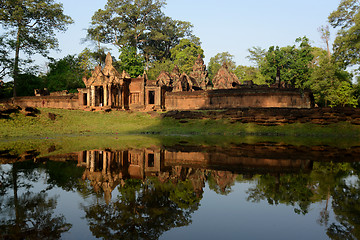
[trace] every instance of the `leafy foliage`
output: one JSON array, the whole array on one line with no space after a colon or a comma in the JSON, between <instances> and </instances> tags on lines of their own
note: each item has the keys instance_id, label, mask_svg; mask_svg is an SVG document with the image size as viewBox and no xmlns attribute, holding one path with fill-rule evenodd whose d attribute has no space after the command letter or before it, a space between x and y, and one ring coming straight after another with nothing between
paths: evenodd
<instances>
[{"instance_id":1,"label":"leafy foliage","mask_svg":"<svg viewBox=\"0 0 360 240\"><path fill-rule=\"evenodd\" d=\"M229 71L234 72L235 68L236 68L236 64L233 59L235 57L228 52L223 52L215 55L214 57L210 58L209 65L208 63L209 78L212 79L217 73L223 64L226 64L228 67Z\"/></svg>"},{"instance_id":2,"label":"leafy foliage","mask_svg":"<svg viewBox=\"0 0 360 240\"><path fill-rule=\"evenodd\" d=\"M334 27L340 27L334 42L334 55L335 61L339 63L344 67L356 65L360 63L359 59L360 59L360 18L360 5L359 1L355 0L342 0L336 10L330 14L329 19L330 24Z\"/></svg>"},{"instance_id":3,"label":"leafy foliage","mask_svg":"<svg viewBox=\"0 0 360 240\"><path fill-rule=\"evenodd\" d=\"M354 91L352 87L351 80L351 76L347 72L343 70L336 64L330 61L325 50L318 57L316 63L313 68L313 72L310 79L306 84L314 93L315 101L319 106L343 106L347 105L356 106L357 104L356 100L353 93Z\"/></svg>"},{"instance_id":4,"label":"leafy foliage","mask_svg":"<svg viewBox=\"0 0 360 240\"><path fill-rule=\"evenodd\" d=\"M13 63L14 79L14 96L16 96L17 81L18 81L20 70L19 71L20 50L21 50L28 54L39 53L44 55L48 53L48 49L57 49L58 42L55 36L55 31L65 31L67 25L73 22L69 16L63 14L62 4L57 3L53 0L29 0L25 1L21 0L2 0L0 3L0 23L6 31L7 40L11 43L10 45L15 52L14 65Z\"/></svg>"},{"instance_id":5,"label":"leafy foliage","mask_svg":"<svg viewBox=\"0 0 360 240\"><path fill-rule=\"evenodd\" d=\"M169 72L171 72L174 68L175 65L174 64L170 59L164 59L166 60L159 61L155 61L151 63L149 70L147 73L150 80L155 80L159 76L162 71Z\"/></svg>"},{"instance_id":6,"label":"leafy foliage","mask_svg":"<svg viewBox=\"0 0 360 240\"><path fill-rule=\"evenodd\" d=\"M311 73L310 63L313 59L312 50L308 40L305 36L304 38L299 38L295 41L301 45L297 47L296 45L279 48L281 47L275 46L270 47L265 56L265 61L260 65L261 72L265 77L267 82L272 84L276 82L276 77L278 70L280 73L280 80L295 87L304 88L305 82L309 80Z\"/></svg>"},{"instance_id":7,"label":"leafy foliage","mask_svg":"<svg viewBox=\"0 0 360 240\"><path fill-rule=\"evenodd\" d=\"M73 55L69 55L59 60L52 59L52 61L49 65L50 70L45 77L45 82L47 87L51 92L55 91L68 90L75 93L77 88L83 88L84 84L81 78L86 74L80 63L79 58Z\"/></svg>"},{"instance_id":8,"label":"leafy foliage","mask_svg":"<svg viewBox=\"0 0 360 240\"><path fill-rule=\"evenodd\" d=\"M99 238L114 239L124 238L127 239L158 239L164 232L176 227L185 226L191 223L191 214L199 207L199 200L194 192L191 183L187 182L178 184L168 183L160 183L158 179L149 179L144 183L138 180L128 179L123 187L119 187L120 196L113 202L109 204L101 203L84 208L86 214L85 217L88 221L93 235Z\"/></svg>"},{"instance_id":9,"label":"leafy foliage","mask_svg":"<svg viewBox=\"0 0 360 240\"><path fill-rule=\"evenodd\" d=\"M126 46L121 49L121 53L119 59L120 60L117 64L120 71L121 73L124 69L131 77L136 77L143 74L144 70L144 58L137 54L136 49L135 47L127 46Z\"/></svg>"},{"instance_id":10,"label":"leafy foliage","mask_svg":"<svg viewBox=\"0 0 360 240\"><path fill-rule=\"evenodd\" d=\"M247 57L248 60L255 63L255 67L259 68L263 62L265 58L267 52L266 50L261 48L262 47L253 47L249 49L248 48L249 55Z\"/></svg>"},{"instance_id":11,"label":"leafy foliage","mask_svg":"<svg viewBox=\"0 0 360 240\"><path fill-rule=\"evenodd\" d=\"M113 44L118 47L129 46L135 47L143 54L146 61L160 60L170 57L170 49L179 43L180 39L192 36L192 25L188 22L174 20L169 17L165 16L161 9L165 5L165 1L159 0L109 0L103 9L99 9L93 16L91 26L88 30L88 37L95 41L109 44Z\"/></svg>"},{"instance_id":12,"label":"leafy foliage","mask_svg":"<svg viewBox=\"0 0 360 240\"><path fill-rule=\"evenodd\" d=\"M238 65L240 66L237 66L234 72L241 82L247 81L251 81L256 84L261 85L266 83L265 78L261 73L259 69L260 68Z\"/></svg>"},{"instance_id":13,"label":"leafy foliage","mask_svg":"<svg viewBox=\"0 0 360 240\"><path fill-rule=\"evenodd\" d=\"M192 71L193 66L199 54L203 59L204 57L204 52L200 45L201 45L200 40L196 38L192 40L186 39L182 39L178 45L171 49L171 59L173 60L174 64L178 66L181 72L184 72L188 74Z\"/></svg>"}]
</instances>

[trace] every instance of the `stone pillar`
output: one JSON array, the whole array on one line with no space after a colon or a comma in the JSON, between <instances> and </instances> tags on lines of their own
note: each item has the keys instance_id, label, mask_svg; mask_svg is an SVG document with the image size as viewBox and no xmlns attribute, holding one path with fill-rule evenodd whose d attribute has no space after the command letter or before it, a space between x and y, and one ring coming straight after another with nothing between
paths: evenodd
<instances>
[{"instance_id":1,"label":"stone pillar","mask_svg":"<svg viewBox=\"0 0 360 240\"><path fill-rule=\"evenodd\" d=\"M124 108L123 95L123 86L121 86L119 90L119 105L121 108L122 110Z\"/></svg>"},{"instance_id":2,"label":"stone pillar","mask_svg":"<svg viewBox=\"0 0 360 240\"><path fill-rule=\"evenodd\" d=\"M118 89L117 101L117 105L118 107L121 106L121 91L119 86L118 88L117 91Z\"/></svg>"},{"instance_id":3,"label":"stone pillar","mask_svg":"<svg viewBox=\"0 0 360 240\"><path fill-rule=\"evenodd\" d=\"M91 86L91 106L95 106L95 96L96 98L95 93L95 86Z\"/></svg>"},{"instance_id":4,"label":"stone pillar","mask_svg":"<svg viewBox=\"0 0 360 240\"><path fill-rule=\"evenodd\" d=\"M104 92L104 106L107 106L108 104L108 92L107 85L105 85L103 86Z\"/></svg>"},{"instance_id":5,"label":"stone pillar","mask_svg":"<svg viewBox=\"0 0 360 240\"><path fill-rule=\"evenodd\" d=\"M109 98L108 97L109 102L108 100L108 106L112 107L112 99L113 101L112 96L112 86L110 83L108 86Z\"/></svg>"},{"instance_id":6,"label":"stone pillar","mask_svg":"<svg viewBox=\"0 0 360 240\"><path fill-rule=\"evenodd\" d=\"M90 88L87 88L87 106L90 107L91 105L91 92Z\"/></svg>"},{"instance_id":7,"label":"stone pillar","mask_svg":"<svg viewBox=\"0 0 360 240\"><path fill-rule=\"evenodd\" d=\"M86 151L86 166L89 170L90 166L90 152L88 151Z\"/></svg>"},{"instance_id":8,"label":"stone pillar","mask_svg":"<svg viewBox=\"0 0 360 240\"><path fill-rule=\"evenodd\" d=\"M95 153L94 151L90 151L90 172L94 172L95 168Z\"/></svg>"},{"instance_id":9,"label":"stone pillar","mask_svg":"<svg viewBox=\"0 0 360 240\"><path fill-rule=\"evenodd\" d=\"M103 174L106 174L107 170L107 152L103 151L103 171L102 169Z\"/></svg>"},{"instance_id":10,"label":"stone pillar","mask_svg":"<svg viewBox=\"0 0 360 240\"><path fill-rule=\"evenodd\" d=\"M155 91L155 104L157 107L161 107L161 96L162 98L161 93L161 88L157 88Z\"/></svg>"}]
</instances>

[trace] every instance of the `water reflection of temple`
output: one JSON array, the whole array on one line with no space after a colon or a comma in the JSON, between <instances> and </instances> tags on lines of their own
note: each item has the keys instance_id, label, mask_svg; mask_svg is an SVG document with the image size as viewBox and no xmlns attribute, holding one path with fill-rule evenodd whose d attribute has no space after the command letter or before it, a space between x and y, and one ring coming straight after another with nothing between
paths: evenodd
<instances>
[{"instance_id":1,"label":"water reflection of temple","mask_svg":"<svg viewBox=\"0 0 360 240\"><path fill-rule=\"evenodd\" d=\"M87 167L82 178L89 180L95 191L103 191L107 202L111 201L111 192L119 185L124 186L126 179L137 179L145 181L147 177L157 177L161 182L165 182L169 181L174 182L188 180L193 184L194 191L197 195L201 195L203 191L207 177L211 176L221 191L224 191L229 185L233 184L238 174L243 174L250 178L255 174L262 173L270 173L274 174L294 172L307 171L312 168L312 161L301 159L287 159L281 154L269 156L253 155L246 151L204 151L193 149L183 149L173 148L169 149L149 148L144 149L113 150L95 150L80 152L78 155L78 160L79 166Z\"/></svg>"}]
</instances>

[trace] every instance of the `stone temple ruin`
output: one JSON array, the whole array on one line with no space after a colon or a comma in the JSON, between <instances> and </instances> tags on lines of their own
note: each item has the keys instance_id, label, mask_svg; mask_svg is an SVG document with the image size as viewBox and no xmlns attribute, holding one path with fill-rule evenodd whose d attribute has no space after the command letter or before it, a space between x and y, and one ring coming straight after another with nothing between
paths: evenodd
<instances>
[{"instance_id":1,"label":"stone temple ruin","mask_svg":"<svg viewBox=\"0 0 360 240\"><path fill-rule=\"evenodd\" d=\"M25 106L92 110L109 109L117 109L141 111L164 110L187 110L243 108L254 107L271 108L277 107L286 108L310 108L314 105L312 93L308 90L303 90L279 84L269 85L255 85L251 82L241 83L235 74L231 73L224 63L212 81L210 81L203 59L199 55L194 64L191 74L181 73L176 65L171 73L163 71L155 80L149 80L146 73L133 79L124 71L120 74L114 67L110 53L108 53L104 68L96 66L92 73L90 78L83 78L86 88L78 90L78 94L56 95L17 98L13 100L16 104Z\"/></svg>"}]
</instances>

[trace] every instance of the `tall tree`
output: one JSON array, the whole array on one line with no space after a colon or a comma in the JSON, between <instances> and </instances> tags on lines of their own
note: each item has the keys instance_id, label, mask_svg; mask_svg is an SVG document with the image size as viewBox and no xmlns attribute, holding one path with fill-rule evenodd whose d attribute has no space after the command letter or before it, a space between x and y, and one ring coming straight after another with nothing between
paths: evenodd
<instances>
[{"instance_id":1,"label":"tall tree","mask_svg":"<svg viewBox=\"0 0 360 240\"><path fill-rule=\"evenodd\" d=\"M19 64L21 50L28 54L39 53L44 55L48 53L48 49L56 49L58 45L58 42L55 36L55 31L65 31L67 25L73 22L71 18L63 13L63 9L62 4L57 3L53 0L2 0L0 3L0 23L6 31L7 38L11 40L13 49L15 53L13 74L14 82L14 96L16 96L16 89L20 71Z\"/></svg>"},{"instance_id":2,"label":"tall tree","mask_svg":"<svg viewBox=\"0 0 360 240\"><path fill-rule=\"evenodd\" d=\"M4 78L5 76L9 75L12 69L13 60L11 59L10 54L8 49L10 48L9 44L6 40L5 36L0 36L0 80Z\"/></svg>"},{"instance_id":3,"label":"tall tree","mask_svg":"<svg viewBox=\"0 0 360 240\"><path fill-rule=\"evenodd\" d=\"M213 78L217 73L221 67L223 63L225 63L230 71L233 73L236 67L236 64L233 59L235 57L228 52L223 52L215 55L214 57L210 58L209 65L208 63L209 77L210 79L214 79Z\"/></svg>"},{"instance_id":4,"label":"tall tree","mask_svg":"<svg viewBox=\"0 0 360 240\"><path fill-rule=\"evenodd\" d=\"M178 66L179 67L181 72L184 72L188 74L192 71L193 66L199 54L203 59L204 57L204 52L201 46L200 40L198 38L194 38L193 40L186 39L182 39L178 45L171 49L171 59L173 60L174 64Z\"/></svg>"},{"instance_id":5,"label":"tall tree","mask_svg":"<svg viewBox=\"0 0 360 240\"><path fill-rule=\"evenodd\" d=\"M331 61L327 56L327 52L323 50L323 54L318 57L319 59L317 65L313 66L313 71L310 78L308 82L305 83L305 86L310 88L314 92L315 102L320 106L342 106L349 105L356 106L357 102L354 96L354 90L352 86L351 79L351 75L347 72L343 70L336 64Z\"/></svg>"},{"instance_id":6,"label":"tall tree","mask_svg":"<svg viewBox=\"0 0 360 240\"><path fill-rule=\"evenodd\" d=\"M88 35L91 39L106 43L114 44L118 46L126 45L130 45L134 47L138 47L140 43L145 40L145 36L151 25L152 21L162 15L161 9L165 4L165 2L161 0L108 0L104 10L100 9L96 11L92 18L91 26L88 30Z\"/></svg>"},{"instance_id":7,"label":"tall tree","mask_svg":"<svg viewBox=\"0 0 360 240\"><path fill-rule=\"evenodd\" d=\"M247 81L251 81L254 83L259 85L266 84L265 77L261 74L260 70L256 67L252 67L240 65L238 66L237 66L234 72L241 82Z\"/></svg>"},{"instance_id":8,"label":"tall tree","mask_svg":"<svg viewBox=\"0 0 360 240\"><path fill-rule=\"evenodd\" d=\"M326 45L327 47L327 55L329 59L331 58L330 45L329 43L330 39L330 34L329 27L327 24L326 26L322 26L318 28L318 30L321 36L321 38Z\"/></svg>"},{"instance_id":9,"label":"tall tree","mask_svg":"<svg viewBox=\"0 0 360 240\"><path fill-rule=\"evenodd\" d=\"M147 41L141 42L140 47L146 55L145 58L147 59L160 61L165 59L169 59L171 55L170 50L174 47L179 44L181 39L186 38L193 38L192 30L192 26L190 22L174 20L169 17L165 16L159 16L158 19L154 19L150 27L150 30L147 34Z\"/></svg>"},{"instance_id":10,"label":"tall tree","mask_svg":"<svg viewBox=\"0 0 360 240\"><path fill-rule=\"evenodd\" d=\"M120 62L117 62L119 66L118 69L121 73L124 69L131 77L136 77L143 74L144 70L144 60L141 56L137 54L136 49L135 47L127 46L126 46L121 49L121 53L119 57Z\"/></svg>"},{"instance_id":11,"label":"tall tree","mask_svg":"<svg viewBox=\"0 0 360 240\"><path fill-rule=\"evenodd\" d=\"M281 48L277 46L275 48L274 46L270 47L265 56L265 59L260 68L262 73L266 78L267 82L274 83L279 72L281 81L296 87L304 88L304 83L310 79L311 71L310 64L314 58L312 54L312 48L309 43L309 40L305 37L296 39L296 43L300 43L298 47L297 45L283 47Z\"/></svg>"},{"instance_id":12,"label":"tall tree","mask_svg":"<svg viewBox=\"0 0 360 240\"><path fill-rule=\"evenodd\" d=\"M252 62L256 63L255 64L255 67L259 68L264 60L266 55L267 50L260 48L262 47L253 47L248 49L249 54L246 58Z\"/></svg>"},{"instance_id":13,"label":"tall tree","mask_svg":"<svg viewBox=\"0 0 360 240\"><path fill-rule=\"evenodd\" d=\"M165 5L165 1L161 0L109 0L103 9L99 9L92 18L91 26L88 30L88 38L95 41L107 44L112 44L120 48L124 46L130 46L134 47L142 53L147 63L154 60L162 60L170 57L170 49L179 43L181 38L192 37L192 25L188 22L174 20L169 17L165 16L161 9Z\"/></svg>"},{"instance_id":14,"label":"tall tree","mask_svg":"<svg viewBox=\"0 0 360 240\"><path fill-rule=\"evenodd\" d=\"M340 28L334 41L334 53L335 61L342 64L343 67L351 66L360 64L360 10L360 2L357 0L342 0L336 10L330 14L329 19L330 24L335 28L337 27Z\"/></svg>"},{"instance_id":15,"label":"tall tree","mask_svg":"<svg viewBox=\"0 0 360 240\"><path fill-rule=\"evenodd\" d=\"M71 55L70 55L58 60L52 59L52 61L49 65L50 70L45 77L46 87L51 91L55 91L68 90L72 92L76 92L78 87L79 88L85 87L83 82L82 78L86 73L82 67L80 61L78 57Z\"/></svg>"}]
</instances>

